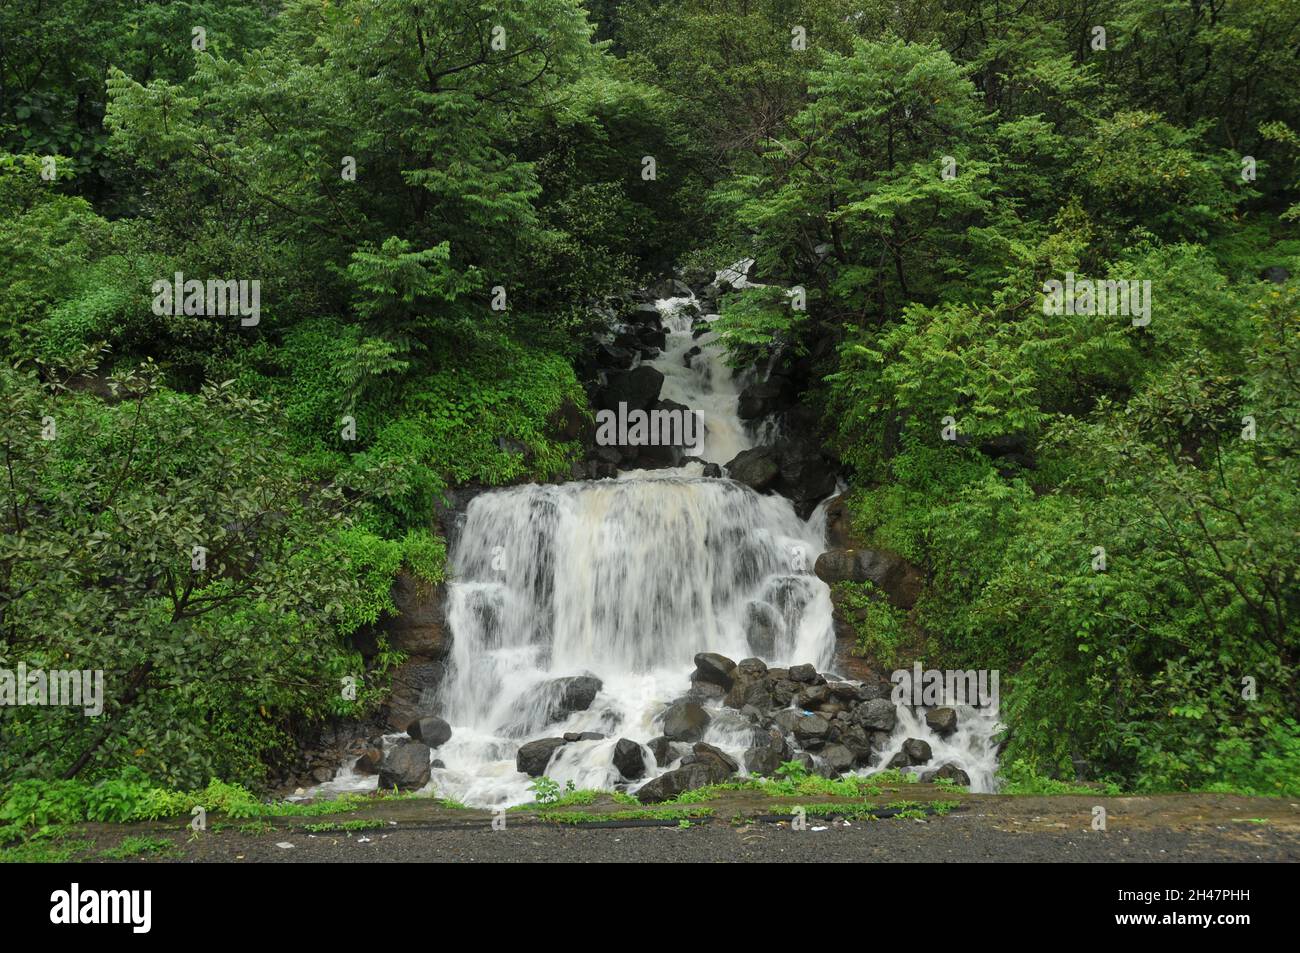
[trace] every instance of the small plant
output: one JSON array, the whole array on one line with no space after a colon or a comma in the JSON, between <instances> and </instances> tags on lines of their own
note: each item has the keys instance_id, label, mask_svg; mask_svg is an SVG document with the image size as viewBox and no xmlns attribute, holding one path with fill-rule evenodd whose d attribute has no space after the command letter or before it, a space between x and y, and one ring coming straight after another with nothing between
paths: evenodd
<instances>
[{"instance_id":1,"label":"small plant","mask_svg":"<svg viewBox=\"0 0 1300 953\"><path fill-rule=\"evenodd\" d=\"M556 804L560 797L560 787L556 781L543 775L535 779L529 786L534 795L534 799L537 804L550 805Z\"/></svg>"}]
</instances>

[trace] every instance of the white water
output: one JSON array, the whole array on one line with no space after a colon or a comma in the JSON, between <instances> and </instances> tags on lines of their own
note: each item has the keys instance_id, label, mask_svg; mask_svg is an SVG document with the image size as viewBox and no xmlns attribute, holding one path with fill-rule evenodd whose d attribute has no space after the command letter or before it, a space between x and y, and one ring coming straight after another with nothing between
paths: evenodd
<instances>
[{"instance_id":1,"label":"white water","mask_svg":"<svg viewBox=\"0 0 1300 953\"><path fill-rule=\"evenodd\" d=\"M822 672L830 666L834 646L829 590L810 570L824 546L825 517L821 508L805 523L780 495L762 496L730 480L702 478L701 463L676 469L628 472L613 480L522 486L482 494L472 501L450 560L448 607L453 649L440 701L454 735L432 755L446 766L433 768L429 790L474 806L512 805L532 800L531 779L516 770L515 755L522 742L572 732L599 731L605 740L573 742L559 748L545 771L548 778L580 788L611 788L624 782L611 760L619 737L644 743L663 733L655 718L687 691L695 653L710 650L738 660L755 655L746 642L744 623L750 602L766 603L781 626L769 666L812 663ZM684 298L658 302L668 336L666 349L650 363L666 375L661 396L702 412L707 427L702 459L724 465L754 440L736 414L738 386L708 332L693 340ZM934 748L933 768L950 760L969 772L976 789L990 790L994 765L984 721L962 711L958 732L945 742L936 737L913 710L899 708L899 723L880 765L909 737L925 738ZM550 679L590 674L600 678L603 687L590 708L548 725L541 686ZM754 729L740 714L712 704L706 740L737 758L752 742ZM372 788L376 781L347 769L313 794ZM642 749L648 777L661 773L648 749ZM687 367L686 351L701 347Z\"/></svg>"}]
</instances>

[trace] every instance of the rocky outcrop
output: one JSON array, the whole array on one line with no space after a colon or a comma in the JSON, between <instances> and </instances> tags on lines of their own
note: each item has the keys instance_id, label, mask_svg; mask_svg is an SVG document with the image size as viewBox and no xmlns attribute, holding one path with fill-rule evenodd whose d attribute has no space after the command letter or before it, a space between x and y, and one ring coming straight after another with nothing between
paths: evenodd
<instances>
[{"instance_id":1,"label":"rocky outcrop","mask_svg":"<svg viewBox=\"0 0 1300 953\"><path fill-rule=\"evenodd\" d=\"M430 758L431 752L428 746L420 742L412 740L404 740L396 743L388 751L384 757L378 773L378 789L408 791L421 789L429 782L431 774Z\"/></svg>"},{"instance_id":2,"label":"rocky outcrop","mask_svg":"<svg viewBox=\"0 0 1300 953\"><path fill-rule=\"evenodd\" d=\"M971 782L968 774L949 761L936 770L924 772L919 775L919 780L924 783L939 780L950 780L959 785L969 787Z\"/></svg>"},{"instance_id":3,"label":"rocky outcrop","mask_svg":"<svg viewBox=\"0 0 1300 953\"><path fill-rule=\"evenodd\" d=\"M414 720L408 725L407 730L408 735L415 740L423 743L431 748L436 748L447 742L452 737L452 730L449 724L441 717L433 716L426 716Z\"/></svg>"},{"instance_id":4,"label":"rocky outcrop","mask_svg":"<svg viewBox=\"0 0 1300 953\"><path fill-rule=\"evenodd\" d=\"M631 740L623 738L616 743L613 755L613 764L627 781L637 780L644 776L646 768L642 746Z\"/></svg>"},{"instance_id":5,"label":"rocky outcrop","mask_svg":"<svg viewBox=\"0 0 1300 953\"><path fill-rule=\"evenodd\" d=\"M832 549L822 553L817 559L813 569L816 575L829 585L842 582L864 583L871 582L882 591L891 604L904 609L911 609L919 596L924 580L920 570L899 555L883 549Z\"/></svg>"},{"instance_id":6,"label":"rocky outcrop","mask_svg":"<svg viewBox=\"0 0 1300 953\"><path fill-rule=\"evenodd\" d=\"M606 384L596 396L599 408L617 411L621 402L630 410L648 410L659 398L664 378L662 372L648 365L642 365L627 371L610 373Z\"/></svg>"},{"instance_id":7,"label":"rocky outcrop","mask_svg":"<svg viewBox=\"0 0 1300 953\"><path fill-rule=\"evenodd\" d=\"M925 716L925 720L929 728L941 737L946 737L952 734L957 729L957 713L952 707L940 707L928 711Z\"/></svg>"},{"instance_id":8,"label":"rocky outcrop","mask_svg":"<svg viewBox=\"0 0 1300 953\"><path fill-rule=\"evenodd\" d=\"M562 677L543 681L522 696L515 705L511 719L503 729L507 735L524 736L545 726L565 719L571 714L588 709L603 686L600 679L590 675Z\"/></svg>"},{"instance_id":9,"label":"rocky outcrop","mask_svg":"<svg viewBox=\"0 0 1300 953\"><path fill-rule=\"evenodd\" d=\"M730 689L734 681L733 675L736 669L736 663L730 659L715 653L701 653L694 656L695 670L690 678L693 683L710 683L718 686L724 690Z\"/></svg>"},{"instance_id":10,"label":"rocky outcrop","mask_svg":"<svg viewBox=\"0 0 1300 953\"><path fill-rule=\"evenodd\" d=\"M532 777L538 777L544 774L551 758L557 749L564 746L566 742L563 737L552 737L531 741L521 745L517 752L516 759L516 769Z\"/></svg>"},{"instance_id":11,"label":"rocky outcrop","mask_svg":"<svg viewBox=\"0 0 1300 953\"><path fill-rule=\"evenodd\" d=\"M444 613L445 586L427 583L402 570L396 577L392 587L392 598L398 613L395 617L383 619L380 628L387 636L390 647L408 655L437 659L445 657L450 647L450 637Z\"/></svg>"},{"instance_id":12,"label":"rocky outcrop","mask_svg":"<svg viewBox=\"0 0 1300 953\"><path fill-rule=\"evenodd\" d=\"M676 703L668 708L663 717L663 735L671 741L697 742L701 739L710 721L710 716L699 703L686 701Z\"/></svg>"},{"instance_id":13,"label":"rocky outcrop","mask_svg":"<svg viewBox=\"0 0 1300 953\"><path fill-rule=\"evenodd\" d=\"M687 791L723 782L738 770L737 763L715 747L698 742L689 754L683 757L681 766L649 781L636 791L636 797L643 803L657 803L674 798Z\"/></svg>"},{"instance_id":14,"label":"rocky outcrop","mask_svg":"<svg viewBox=\"0 0 1300 953\"><path fill-rule=\"evenodd\" d=\"M403 731L414 719L437 713L436 694L444 675L443 663L415 656L395 669L392 676L390 694L384 705L384 719L394 730Z\"/></svg>"},{"instance_id":15,"label":"rocky outcrop","mask_svg":"<svg viewBox=\"0 0 1300 953\"><path fill-rule=\"evenodd\" d=\"M809 438L782 442L772 446L759 446L741 452L726 465L727 474L732 479L761 493L776 492L788 498L802 518L807 519L820 501L835 490L837 465L822 453L815 441Z\"/></svg>"}]
</instances>

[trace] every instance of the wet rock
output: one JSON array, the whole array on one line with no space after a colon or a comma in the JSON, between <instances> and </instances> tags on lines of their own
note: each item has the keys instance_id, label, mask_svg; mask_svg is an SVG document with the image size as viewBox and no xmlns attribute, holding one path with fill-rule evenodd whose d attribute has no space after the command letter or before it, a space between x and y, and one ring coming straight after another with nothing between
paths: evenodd
<instances>
[{"instance_id":1,"label":"wet rock","mask_svg":"<svg viewBox=\"0 0 1300 953\"><path fill-rule=\"evenodd\" d=\"M744 677L753 678L760 678L766 676L769 671L766 664L761 659L752 657L743 660L737 663L737 672Z\"/></svg>"},{"instance_id":2,"label":"wet rock","mask_svg":"<svg viewBox=\"0 0 1300 953\"><path fill-rule=\"evenodd\" d=\"M850 718L852 723L868 731L892 732L897 722L897 711L893 702L887 699L874 699L862 703L853 709Z\"/></svg>"},{"instance_id":3,"label":"wet rock","mask_svg":"<svg viewBox=\"0 0 1300 953\"><path fill-rule=\"evenodd\" d=\"M544 681L522 696L515 705L511 721L502 729L507 735L517 736L526 735L546 725L561 721L575 712L588 710L603 686L600 679L590 675L559 677Z\"/></svg>"},{"instance_id":4,"label":"wet rock","mask_svg":"<svg viewBox=\"0 0 1300 953\"><path fill-rule=\"evenodd\" d=\"M607 737L600 732L590 731L584 731L582 732L567 732L563 734L563 740L567 743L573 743L578 742L603 740Z\"/></svg>"},{"instance_id":5,"label":"wet rock","mask_svg":"<svg viewBox=\"0 0 1300 953\"><path fill-rule=\"evenodd\" d=\"M677 702L665 712L663 720L663 735L673 741L695 742L700 740L709 724L710 716L700 705L693 702Z\"/></svg>"},{"instance_id":6,"label":"wet rock","mask_svg":"<svg viewBox=\"0 0 1300 953\"><path fill-rule=\"evenodd\" d=\"M703 467L702 476L709 478L717 479L723 476L722 468L717 463L708 463Z\"/></svg>"},{"instance_id":7,"label":"wet rock","mask_svg":"<svg viewBox=\"0 0 1300 953\"><path fill-rule=\"evenodd\" d=\"M823 452L814 440L805 438L794 441L785 441L779 447L780 478L775 487L776 491L791 501L801 518L806 519L811 515L819 502L836 491L837 475L837 464Z\"/></svg>"},{"instance_id":8,"label":"wet rock","mask_svg":"<svg viewBox=\"0 0 1300 953\"><path fill-rule=\"evenodd\" d=\"M726 770L725 778L740 769L738 763L719 748L702 742L697 742L692 748L691 752L683 757L682 762L683 766L699 763L704 763L716 765Z\"/></svg>"},{"instance_id":9,"label":"wet rock","mask_svg":"<svg viewBox=\"0 0 1300 953\"><path fill-rule=\"evenodd\" d=\"M674 798L687 791L713 784L720 783L730 777L731 773L722 761L710 758L703 758L670 771L650 780L636 792L636 797L643 803L657 803Z\"/></svg>"},{"instance_id":10,"label":"wet rock","mask_svg":"<svg viewBox=\"0 0 1300 953\"><path fill-rule=\"evenodd\" d=\"M438 748L452 737L452 730L449 724L442 718L435 716L426 716L412 721L407 728L407 734L416 741L422 742L431 748Z\"/></svg>"},{"instance_id":11,"label":"wet rock","mask_svg":"<svg viewBox=\"0 0 1300 953\"><path fill-rule=\"evenodd\" d=\"M367 747L358 758L353 769L358 773L367 775L376 773L382 764L383 756L382 748L377 747Z\"/></svg>"},{"instance_id":12,"label":"wet rock","mask_svg":"<svg viewBox=\"0 0 1300 953\"><path fill-rule=\"evenodd\" d=\"M598 395L598 405L600 409L617 411L620 403L625 403L629 411L636 409L647 410L658 400L663 383L663 374L655 368L648 365L641 365L629 371L608 374L608 382Z\"/></svg>"},{"instance_id":13,"label":"wet rock","mask_svg":"<svg viewBox=\"0 0 1300 953\"><path fill-rule=\"evenodd\" d=\"M924 717L929 728L941 737L946 737L954 732L957 727L957 713L952 707L942 707L929 710Z\"/></svg>"},{"instance_id":14,"label":"wet rock","mask_svg":"<svg viewBox=\"0 0 1300 953\"><path fill-rule=\"evenodd\" d=\"M845 494L840 494L828 501L826 508L826 540L830 549L850 549L861 548L861 544L855 535L852 526L852 521Z\"/></svg>"},{"instance_id":15,"label":"wet rock","mask_svg":"<svg viewBox=\"0 0 1300 953\"><path fill-rule=\"evenodd\" d=\"M902 752L907 758L910 765L921 765L929 762L932 756L931 747L925 740L910 738L903 742Z\"/></svg>"},{"instance_id":16,"label":"wet rock","mask_svg":"<svg viewBox=\"0 0 1300 953\"><path fill-rule=\"evenodd\" d=\"M943 779L951 780L959 785L969 787L971 782L968 774L950 761L936 770L921 773L918 779L922 782L930 782Z\"/></svg>"},{"instance_id":17,"label":"wet rock","mask_svg":"<svg viewBox=\"0 0 1300 953\"><path fill-rule=\"evenodd\" d=\"M744 624L748 648L757 654L770 657L774 655L778 636L784 626L774 607L765 602L751 601L747 604Z\"/></svg>"},{"instance_id":18,"label":"wet rock","mask_svg":"<svg viewBox=\"0 0 1300 953\"><path fill-rule=\"evenodd\" d=\"M744 388L739 396L736 414L743 420L756 420L777 412L788 406L792 398L792 388L789 381L782 377L774 376L766 380L753 383Z\"/></svg>"},{"instance_id":19,"label":"wet rock","mask_svg":"<svg viewBox=\"0 0 1300 953\"><path fill-rule=\"evenodd\" d=\"M774 708L774 702L765 679L740 676L735 679L732 687L725 696L724 704L731 708L740 709L749 706L765 711Z\"/></svg>"},{"instance_id":20,"label":"wet rock","mask_svg":"<svg viewBox=\"0 0 1300 953\"><path fill-rule=\"evenodd\" d=\"M901 751L894 754L886 764L885 769L902 769L908 767L910 764L909 758L905 752Z\"/></svg>"},{"instance_id":21,"label":"wet rock","mask_svg":"<svg viewBox=\"0 0 1300 953\"><path fill-rule=\"evenodd\" d=\"M623 777L628 780L639 780L645 773L644 757L641 745L626 738L622 738L616 743L613 755L613 763Z\"/></svg>"},{"instance_id":22,"label":"wet rock","mask_svg":"<svg viewBox=\"0 0 1300 953\"><path fill-rule=\"evenodd\" d=\"M811 664L804 663L792 666L789 670L789 680L804 684L812 684L817 680L818 676L815 667Z\"/></svg>"},{"instance_id":23,"label":"wet rock","mask_svg":"<svg viewBox=\"0 0 1300 953\"><path fill-rule=\"evenodd\" d=\"M824 763L838 773L844 772L853 768L856 758L852 750L840 743L832 743L824 746L820 751L820 755Z\"/></svg>"},{"instance_id":24,"label":"wet rock","mask_svg":"<svg viewBox=\"0 0 1300 953\"><path fill-rule=\"evenodd\" d=\"M692 293L690 287L682 281L674 278L664 278L650 286L646 291L652 296L657 299L680 297L689 297Z\"/></svg>"},{"instance_id":25,"label":"wet rock","mask_svg":"<svg viewBox=\"0 0 1300 953\"><path fill-rule=\"evenodd\" d=\"M767 731L764 738L745 750L743 760L746 768L750 773L769 777L775 775L781 764L791 759L791 750L781 730L774 728Z\"/></svg>"},{"instance_id":26,"label":"wet rock","mask_svg":"<svg viewBox=\"0 0 1300 953\"><path fill-rule=\"evenodd\" d=\"M839 743L849 750L853 757L855 765L864 765L869 763L872 751L871 739L868 732L858 726L851 726L842 731Z\"/></svg>"},{"instance_id":27,"label":"wet rock","mask_svg":"<svg viewBox=\"0 0 1300 953\"><path fill-rule=\"evenodd\" d=\"M794 724L793 732L796 739L805 750L815 750L821 747L827 741L830 730L828 721L815 715L801 716Z\"/></svg>"},{"instance_id":28,"label":"wet rock","mask_svg":"<svg viewBox=\"0 0 1300 953\"><path fill-rule=\"evenodd\" d=\"M402 570L394 579L391 594L399 615L382 620L380 627L387 635L391 647L408 655L439 659L445 657L450 648L450 634L446 622L444 610L445 587L425 582Z\"/></svg>"},{"instance_id":29,"label":"wet rock","mask_svg":"<svg viewBox=\"0 0 1300 953\"><path fill-rule=\"evenodd\" d=\"M829 700L829 694L825 685L805 685L798 692L794 701L796 707L811 711L819 708Z\"/></svg>"},{"instance_id":30,"label":"wet rock","mask_svg":"<svg viewBox=\"0 0 1300 953\"><path fill-rule=\"evenodd\" d=\"M759 492L766 492L774 487L780 475L780 468L776 452L772 448L760 446L743 451L726 464L726 470L730 478Z\"/></svg>"},{"instance_id":31,"label":"wet rock","mask_svg":"<svg viewBox=\"0 0 1300 953\"><path fill-rule=\"evenodd\" d=\"M830 585L840 582L871 582L883 591L891 604L904 609L912 608L920 594L924 578L919 570L902 557L886 550L872 549L838 549L824 551L816 560L814 571L820 579Z\"/></svg>"},{"instance_id":32,"label":"wet rock","mask_svg":"<svg viewBox=\"0 0 1300 953\"><path fill-rule=\"evenodd\" d=\"M658 767L666 767L674 761L688 753L689 749L682 745L673 742L666 737L660 736L649 741L646 746L650 749Z\"/></svg>"},{"instance_id":33,"label":"wet rock","mask_svg":"<svg viewBox=\"0 0 1300 953\"><path fill-rule=\"evenodd\" d=\"M388 725L397 731L403 731L414 719L437 713L437 690L444 676L443 663L415 656L393 671L390 694L384 705L384 718Z\"/></svg>"},{"instance_id":34,"label":"wet rock","mask_svg":"<svg viewBox=\"0 0 1300 953\"><path fill-rule=\"evenodd\" d=\"M390 748L383 760L378 773L378 789L407 791L421 789L429 781L431 774L430 758L431 752L428 746L420 742L412 740L404 740L398 742Z\"/></svg>"},{"instance_id":35,"label":"wet rock","mask_svg":"<svg viewBox=\"0 0 1300 953\"><path fill-rule=\"evenodd\" d=\"M772 719L774 725L787 734L793 733L795 726L802 718L806 717L803 712L797 709L786 708L776 712Z\"/></svg>"},{"instance_id":36,"label":"wet rock","mask_svg":"<svg viewBox=\"0 0 1300 953\"><path fill-rule=\"evenodd\" d=\"M734 681L734 674L736 670L736 663L727 657L714 653L699 653L693 658L696 668L691 677L692 681L697 683L702 682L719 686L723 689L730 689Z\"/></svg>"},{"instance_id":37,"label":"wet rock","mask_svg":"<svg viewBox=\"0 0 1300 953\"><path fill-rule=\"evenodd\" d=\"M544 774L551 758L556 750L566 744L564 737L552 737L527 742L519 748L516 757L516 764L517 770L526 774L531 777L538 777Z\"/></svg>"}]
</instances>

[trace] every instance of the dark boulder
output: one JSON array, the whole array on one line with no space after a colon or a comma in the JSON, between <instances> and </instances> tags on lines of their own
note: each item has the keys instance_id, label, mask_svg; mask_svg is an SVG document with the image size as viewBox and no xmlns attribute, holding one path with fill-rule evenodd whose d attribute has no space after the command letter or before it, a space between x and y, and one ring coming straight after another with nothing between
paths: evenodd
<instances>
[{"instance_id":1,"label":"dark boulder","mask_svg":"<svg viewBox=\"0 0 1300 953\"><path fill-rule=\"evenodd\" d=\"M666 737L660 736L649 741L646 745L650 750L658 767L665 767L690 751L683 745L673 742Z\"/></svg>"},{"instance_id":2,"label":"dark boulder","mask_svg":"<svg viewBox=\"0 0 1300 953\"><path fill-rule=\"evenodd\" d=\"M563 737L552 737L527 742L518 749L516 760L517 770L533 777L538 777L544 774L551 758L556 750L566 744Z\"/></svg>"},{"instance_id":3,"label":"dark boulder","mask_svg":"<svg viewBox=\"0 0 1300 953\"><path fill-rule=\"evenodd\" d=\"M789 672L789 680L804 684L812 684L816 682L818 675L814 666L808 663L795 665L790 667Z\"/></svg>"},{"instance_id":4,"label":"dark boulder","mask_svg":"<svg viewBox=\"0 0 1300 953\"><path fill-rule=\"evenodd\" d=\"M766 730L763 740L756 739L756 743L744 751L743 760L746 768L750 773L765 776L774 776L782 763L791 759L791 749L780 729L773 728Z\"/></svg>"},{"instance_id":5,"label":"dark boulder","mask_svg":"<svg viewBox=\"0 0 1300 953\"><path fill-rule=\"evenodd\" d=\"M650 295L657 299L691 296L692 292L690 287L682 281L674 278L663 278L652 285L646 290Z\"/></svg>"},{"instance_id":6,"label":"dark boulder","mask_svg":"<svg viewBox=\"0 0 1300 953\"><path fill-rule=\"evenodd\" d=\"M873 699L862 703L853 709L850 718L852 723L868 731L878 731L889 732L893 730L897 722L897 710L892 701L887 699Z\"/></svg>"},{"instance_id":7,"label":"dark boulder","mask_svg":"<svg viewBox=\"0 0 1300 953\"><path fill-rule=\"evenodd\" d=\"M431 776L430 757L431 752L428 746L418 741L404 740L393 745L385 755L378 773L378 790L397 789L403 791L417 790L427 784Z\"/></svg>"},{"instance_id":8,"label":"dark boulder","mask_svg":"<svg viewBox=\"0 0 1300 953\"><path fill-rule=\"evenodd\" d=\"M903 609L911 609L919 596L924 579L920 571L902 557L886 550L872 549L837 549L824 551L816 560L814 571L820 579L830 585L840 582L870 582L882 590L892 604Z\"/></svg>"},{"instance_id":9,"label":"dark boulder","mask_svg":"<svg viewBox=\"0 0 1300 953\"><path fill-rule=\"evenodd\" d=\"M844 772L852 769L857 759L852 750L841 743L832 743L824 746L819 753L824 764L838 773Z\"/></svg>"},{"instance_id":10,"label":"dark boulder","mask_svg":"<svg viewBox=\"0 0 1300 953\"><path fill-rule=\"evenodd\" d=\"M444 665L440 662L421 657L413 657L395 669L392 676L390 694L384 705L384 716L387 724L397 731L403 731L415 719L437 713L437 692L444 676Z\"/></svg>"},{"instance_id":11,"label":"dark boulder","mask_svg":"<svg viewBox=\"0 0 1300 953\"><path fill-rule=\"evenodd\" d=\"M603 740L606 736L599 732L587 731L581 732L567 732L563 734L563 738L566 743Z\"/></svg>"},{"instance_id":12,"label":"dark boulder","mask_svg":"<svg viewBox=\"0 0 1300 953\"><path fill-rule=\"evenodd\" d=\"M683 757L682 762L683 766L699 763L713 764L725 769L727 776L739 770L739 764L722 750L714 746L702 742L698 742L693 745L691 752Z\"/></svg>"},{"instance_id":13,"label":"dark boulder","mask_svg":"<svg viewBox=\"0 0 1300 953\"><path fill-rule=\"evenodd\" d=\"M546 725L563 720L573 713L588 710L602 687L600 679L590 675L562 677L545 681L536 686L519 699L515 706L511 721L502 729L506 734L517 736L526 735Z\"/></svg>"},{"instance_id":14,"label":"dark boulder","mask_svg":"<svg viewBox=\"0 0 1300 953\"><path fill-rule=\"evenodd\" d=\"M723 689L730 689L733 683L736 669L736 663L727 657L714 653L699 653L693 658L696 668L691 677L692 682L703 682L719 686Z\"/></svg>"},{"instance_id":15,"label":"dark boulder","mask_svg":"<svg viewBox=\"0 0 1300 953\"><path fill-rule=\"evenodd\" d=\"M743 451L726 464L726 472L730 478L759 492L765 492L774 487L780 475L780 468L777 454L772 448L760 446Z\"/></svg>"},{"instance_id":16,"label":"dark boulder","mask_svg":"<svg viewBox=\"0 0 1300 953\"><path fill-rule=\"evenodd\" d=\"M929 762L932 756L931 746L922 739L909 738L903 743L902 752L907 758L910 765L921 765Z\"/></svg>"},{"instance_id":17,"label":"dark boulder","mask_svg":"<svg viewBox=\"0 0 1300 953\"><path fill-rule=\"evenodd\" d=\"M961 786L969 787L971 782L968 774L950 761L936 770L921 773L918 779L922 782L932 782L936 780L950 780Z\"/></svg>"},{"instance_id":18,"label":"dark boulder","mask_svg":"<svg viewBox=\"0 0 1300 953\"><path fill-rule=\"evenodd\" d=\"M789 381L783 377L773 376L766 380L753 383L744 388L739 396L736 414L743 420L756 420L777 412L788 406L792 398L792 388Z\"/></svg>"},{"instance_id":19,"label":"dark boulder","mask_svg":"<svg viewBox=\"0 0 1300 953\"><path fill-rule=\"evenodd\" d=\"M929 728L941 737L946 737L954 732L957 727L957 713L952 707L942 707L929 710L924 717Z\"/></svg>"},{"instance_id":20,"label":"dark boulder","mask_svg":"<svg viewBox=\"0 0 1300 953\"><path fill-rule=\"evenodd\" d=\"M416 741L422 742L431 748L438 748L452 737L452 730L449 724L442 718L435 716L426 716L415 720L407 728L407 734Z\"/></svg>"},{"instance_id":21,"label":"dark boulder","mask_svg":"<svg viewBox=\"0 0 1300 953\"><path fill-rule=\"evenodd\" d=\"M439 659L445 657L450 648L450 633L446 623L444 608L445 586L427 583L402 570L394 579L391 595L398 614L381 622L380 629L387 634L390 647L407 655Z\"/></svg>"},{"instance_id":22,"label":"dark boulder","mask_svg":"<svg viewBox=\"0 0 1300 953\"><path fill-rule=\"evenodd\" d=\"M626 404L628 410L648 410L658 399L664 380L662 372L648 365L641 365L629 371L609 373L607 385L598 393L598 405L600 409L617 411L620 403Z\"/></svg>"},{"instance_id":23,"label":"dark boulder","mask_svg":"<svg viewBox=\"0 0 1300 953\"><path fill-rule=\"evenodd\" d=\"M613 755L613 764L624 778L628 780L638 780L645 774L645 764L642 746L638 743L622 737L616 744Z\"/></svg>"},{"instance_id":24,"label":"dark boulder","mask_svg":"<svg viewBox=\"0 0 1300 953\"><path fill-rule=\"evenodd\" d=\"M830 732L830 725L827 719L814 715L800 717L795 723L793 732L796 739L805 750L815 750L824 745Z\"/></svg>"},{"instance_id":25,"label":"dark boulder","mask_svg":"<svg viewBox=\"0 0 1300 953\"><path fill-rule=\"evenodd\" d=\"M672 799L688 791L725 781L731 774L723 762L712 758L702 758L652 779L636 791L636 798L643 803L657 803Z\"/></svg>"},{"instance_id":26,"label":"dark boulder","mask_svg":"<svg viewBox=\"0 0 1300 953\"><path fill-rule=\"evenodd\" d=\"M687 701L676 703L669 707L663 717L663 733L669 740L693 742L700 740L708 726L711 719L708 713L697 703Z\"/></svg>"}]
</instances>

